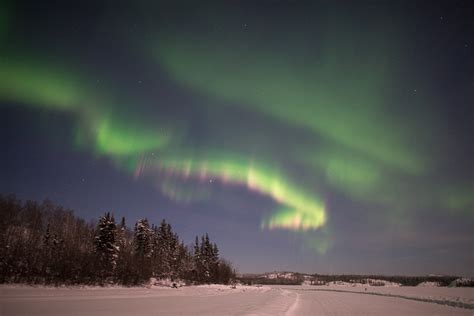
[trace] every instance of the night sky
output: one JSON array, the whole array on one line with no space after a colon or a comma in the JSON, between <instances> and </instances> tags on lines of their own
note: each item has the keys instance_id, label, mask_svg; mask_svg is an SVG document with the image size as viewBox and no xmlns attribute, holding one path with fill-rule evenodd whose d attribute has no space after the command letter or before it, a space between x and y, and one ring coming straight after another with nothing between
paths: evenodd
<instances>
[{"instance_id":1,"label":"night sky","mask_svg":"<svg viewBox=\"0 0 474 316\"><path fill-rule=\"evenodd\" d=\"M0 193L40 201L47 198L66 207L89 221L110 210L117 218L125 215L131 227L137 219L145 217L157 224L164 217L187 243L206 231L221 249L221 255L233 262L240 273L285 270L315 273L437 274L474 275L474 181L473 152L474 58L474 6L472 1L447 1L443 4L415 1L334 2L330 1L164 1L0 1Z\"/></svg>"}]
</instances>

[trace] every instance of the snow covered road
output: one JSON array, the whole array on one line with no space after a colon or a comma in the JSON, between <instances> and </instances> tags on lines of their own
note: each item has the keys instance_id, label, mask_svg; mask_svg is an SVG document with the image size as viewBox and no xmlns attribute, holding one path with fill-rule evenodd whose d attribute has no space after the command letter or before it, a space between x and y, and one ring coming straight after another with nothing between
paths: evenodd
<instances>
[{"instance_id":1,"label":"snow covered road","mask_svg":"<svg viewBox=\"0 0 474 316\"><path fill-rule=\"evenodd\" d=\"M207 286L185 287L177 289L163 288L37 288L22 286L0 286L0 316L21 315L115 315L284 315L473 315L474 310L393 297L355 293L327 291L323 288L315 292L316 287L253 287L241 286L234 289L224 286L211 285ZM439 293L452 298L470 301L474 293L471 289L463 290L460 297L454 298L462 292L446 288ZM423 289L417 290L411 287L407 292L411 295L423 296ZM407 291L396 290L402 294Z\"/></svg>"}]
</instances>

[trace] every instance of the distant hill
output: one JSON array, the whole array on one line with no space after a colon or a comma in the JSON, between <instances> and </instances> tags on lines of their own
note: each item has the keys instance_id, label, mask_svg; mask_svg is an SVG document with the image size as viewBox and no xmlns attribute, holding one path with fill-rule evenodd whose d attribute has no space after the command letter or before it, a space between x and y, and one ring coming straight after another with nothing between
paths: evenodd
<instances>
[{"instance_id":1,"label":"distant hill","mask_svg":"<svg viewBox=\"0 0 474 316\"><path fill-rule=\"evenodd\" d=\"M306 274L288 271L275 271L273 272L267 272L259 274L245 274L237 275L237 279L244 284L270 284L293 285L325 285L331 283L336 284L362 284L372 286L387 286L391 285L410 286L425 285L429 284L433 286L474 286L474 281L471 279L462 279L456 276L431 275L423 276L397 276L375 275L335 275L313 274Z\"/></svg>"}]
</instances>

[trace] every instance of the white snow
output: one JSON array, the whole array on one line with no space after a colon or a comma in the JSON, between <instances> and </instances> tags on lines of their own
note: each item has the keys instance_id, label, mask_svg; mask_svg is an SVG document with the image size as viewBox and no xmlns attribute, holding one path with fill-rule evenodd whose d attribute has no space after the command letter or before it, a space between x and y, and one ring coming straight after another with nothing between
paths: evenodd
<instances>
[{"instance_id":1,"label":"white snow","mask_svg":"<svg viewBox=\"0 0 474 316\"><path fill-rule=\"evenodd\" d=\"M340 286L331 284L330 286L317 286L305 287L303 288L316 289L325 289L373 293L386 295L399 296L414 298L435 300L455 302L461 302L474 305L474 288L459 287L457 288L430 286L403 287L405 286L354 286Z\"/></svg>"},{"instance_id":2,"label":"white snow","mask_svg":"<svg viewBox=\"0 0 474 316\"><path fill-rule=\"evenodd\" d=\"M422 287L438 287L441 285L437 282L433 282L425 281L427 282L423 282L417 285L417 286Z\"/></svg>"},{"instance_id":3,"label":"white snow","mask_svg":"<svg viewBox=\"0 0 474 316\"><path fill-rule=\"evenodd\" d=\"M129 288L119 287L102 288L98 287L49 288L45 287L11 286L0 286L0 315L87 315L91 316L104 315L254 315L472 315L474 310L465 308L447 306L432 302L417 301L410 298L417 298L463 302L467 304L474 304L474 288L422 287L368 287L356 287L340 285L322 286L246 286L238 285L234 290L230 286L216 285L203 285L177 288L151 286L150 288L142 287Z\"/></svg>"}]
</instances>

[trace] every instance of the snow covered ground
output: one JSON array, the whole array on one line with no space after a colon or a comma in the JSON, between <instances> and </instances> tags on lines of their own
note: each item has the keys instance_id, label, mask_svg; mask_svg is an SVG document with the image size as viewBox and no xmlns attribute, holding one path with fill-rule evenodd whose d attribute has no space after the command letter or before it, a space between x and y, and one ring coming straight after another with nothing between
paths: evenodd
<instances>
[{"instance_id":1,"label":"snow covered ground","mask_svg":"<svg viewBox=\"0 0 474 316\"><path fill-rule=\"evenodd\" d=\"M349 284L343 285L335 285L331 284L328 286L305 286L299 287L300 289L318 291L334 291L355 292L365 294L369 294L380 295L419 300L426 301L445 302L450 305L455 306L474 306L474 289L465 287L450 288L448 287L428 286L428 285L412 287L394 286L369 286L360 284L354 285Z\"/></svg>"},{"instance_id":2,"label":"snow covered ground","mask_svg":"<svg viewBox=\"0 0 474 316\"><path fill-rule=\"evenodd\" d=\"M470 288L406 287L369 287L366 292L364 287L336 286L238 286L235 290L227 286L212 285L206 286L181 287L177 289L157 287L147 288L123 288L119 287L107 288L36 288L24 286L0 286L0 316L19 315L140 315L352 315L473 315L474 310L469 308L474 301L474 289ZM469 304L462 308L438 304L444 300ZM410 298L432 300L439 303L414 300Z\"/></svg>"}]
</instances>

